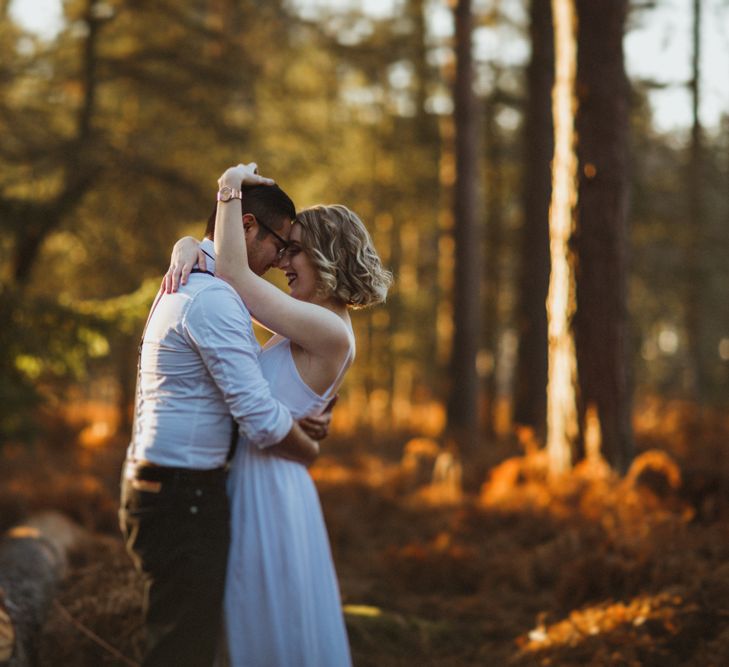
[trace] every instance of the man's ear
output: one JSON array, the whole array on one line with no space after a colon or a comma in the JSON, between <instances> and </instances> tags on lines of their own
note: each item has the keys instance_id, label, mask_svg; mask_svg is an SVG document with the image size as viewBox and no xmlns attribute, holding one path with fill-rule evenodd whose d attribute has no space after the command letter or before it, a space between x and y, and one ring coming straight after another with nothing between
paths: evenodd
<instances>
[{"instance_id":1,"label":"man's ear","mask_svg":"<svg viewBox=\"0 0 729 667\"><path fill-rule=\"evenodd\" d=\"M257 223L256 219L254 215L250 213L245 213L243 216L244 233L248 233L252 226Z\"/></svg>"}]
</instances>

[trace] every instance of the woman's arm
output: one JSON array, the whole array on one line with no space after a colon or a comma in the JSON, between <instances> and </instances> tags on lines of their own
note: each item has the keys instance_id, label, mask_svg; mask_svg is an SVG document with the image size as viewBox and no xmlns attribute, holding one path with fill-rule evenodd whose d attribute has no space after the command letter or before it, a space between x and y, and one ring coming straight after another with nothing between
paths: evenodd
<instances>
[{"instance_id":1,"label":"woman's arm","mask_svg":"<svg viewBox=\"0 0 729 667\"><path fill-rule=\"evenodd\" d=\"M165 293L175 293L180 285L185 285L192 269L196 263L201 271L206 271L206 258L205 253L200 250L200 242L193 237L187 236L178 240L173 247L171 256L170 265L162 281L161 290Z\"/></svg>"},{"instance_id":2,"label":"woman's arm","mask_svg":"<svg viewBox=\"0 0 729 667\"><path fill-rule=\"evenodd\" d=\"M266 327L290 339L315 356L322 356L340 363L349 350L350 340L346 326L336 314L320 306L295 299L257 275L249 268L241 203L237 198L218 203L215 231L216 274L228 282L239 294L254 317ZM255 173L256 165L252 163L229 168L219 180L220 187L227 186L235 188L261 182L261 178Z\"/></svg>"}]
</instances>

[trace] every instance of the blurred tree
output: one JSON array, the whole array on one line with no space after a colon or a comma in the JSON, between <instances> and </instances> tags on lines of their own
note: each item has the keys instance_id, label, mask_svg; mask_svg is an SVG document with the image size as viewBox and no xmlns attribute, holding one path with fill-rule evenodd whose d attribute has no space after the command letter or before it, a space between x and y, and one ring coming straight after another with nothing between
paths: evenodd
<instances>
[{"instance_id":1,"label":"blurred tree","mask_svg":"<svg viewBox=\"0 0 729 667\"><path fill-rule=\"evenodd\" d=\"M409 424L410 405L417 395L430 397L442 381L436 358L436 316L440 300L438 278L441 195L439 180L440 145L438 117L432 110L433 95L439 93L438 68L431 61L434 47L428 34L423 0L412 0L401 15L388 20L376 19L358 10L332 12L323 5L302 17L292 16L286 25L293 52L272 60L268 77L259 83L258 100L264 100L266 112L260 112L256 128L266 136L263 146L283 174L292 173L292 191L299 206L326 201L343 201L360 215L371 232L385 263L395 272L396 280L386 307L368 310L353 317L358 343L358 361L346 379L341 410L351 396L350 416L366 425L397 428ZM288 105L274 104L273 100L292 100L296 113ZM281 146L280 155L270 154L269 145Z\"/></svg>"},{"instance_id":2,"label":"blurred tree","mask_svg":"<svg viewBox=\"0 0 729 667\"><path fill-rule=\"evenodd\" d=\"M7 324L0 334L0 343L5 351L0 368L0 438L26 437L33 427L23 418L24 410L36 405L33 382L39 373L36 353L48 346L46 336L55 336L60 328L58 321L51 320L53 331L26 325L29 314L38 312L27 294L28 283L44 242L61 224L98 180L102 155L96 148L98 137L92 123L97 104L99 80L99 33L103 20L96 12L97 0L88 0L80 7L79 20L86 28L79 41L80 63L76 73L76 105L72 111L63 113L54 104L54 75L59 67L49 52L34 44L9 22L7 13L3 12L4 49L2 86L3 112L0 118L0 130L8 139L2 150L3 170L0 183L0 213L5 233L3 248L6 261L0 288L0 319ZM43 304L42 309L50 313L59 311Z\"/></svg>"},{"instance_id":3,"label":"blurred tree","mask_svg":"<svg viewBox=\"0 0 729 667\"><path fill-rule=\"evenodd\" d=\"M525 113L523 137L523 175L522 179L523 217L521 244L521 272L519 282L519 310L518 317L519 339L517 373L514 400L514 422L530 426L542 441L545 433L547 370L547 324L546 303L549 280L549 204L551 193L551 163L554 147L551 104L551 95L554 78L554 50L551 3L540 0L530 2L530 27L531 57L527 71L527 105Z\"/></svg>"},{"instance_id":4,"label":"blurred tree","mask_svg":"<svg viewBox=\"0 0 729 667\"><path fill-rule=\"evenodd\" d=\"M635 373L636 391L643 395L650 393L678 397L684 382L674 367L675 357L662 353L658 344L659 332L670 329L677 332L683 323L684 290L676 290L677 283L683 285L683 243L678 243L685 225L682 209L685 190L681 170L684 156L671 137L662 136L654 130L646 87L639 82L634 89L631 117L631 136L633 151L630 239L630 253L641 261L631 262L630 311L634 319L633 368Z\"/></svg>"},{"instance_id":5,"label":"blurred tree","mask_svg":"<svg viewBox=\"0 0 729 667\"><path fill-rule=\"evenodd\" d=\"M46 43L21 32L6 15L0 16L4 48L0 129L7 138L0 154L0 213L6 233L1 249L6 258L0 302L3 319L13 324L2 331L5 355L0 370L0 433L3 439L28 436L38 389L83 371L83 356L70 358L89 337L82 333L95 321L99 335L111 336L125 350L136 334L90 314L82 315L70 305L76 300L135 292L146 276L161 273L172 241L183 225L206 218L215 190L215 176L228 163L242 159L239 146L248 137L254 116L252 82L262 59L251 57L270 24L262 19L253 39L243 39L231 5L194 2L142 4L129 0L112 5L96 0L81 0L64 4L65 25L56 38ZM119 377L121 395L128 397L134 371L132 363ZM41 304L62 319L44 327L37 315ZM59 329L68 330L66 355L50 342ZM120 369L126 365L114 358L109 364ZM18 308L28 329L20 328ZM143 317L143 305L135 315Z\"/></svg>"},{"instance_id":6,"label":"blurred tree","mask_svg":"<svg viewBox=\"0 0 729 667\"><path fill-rule=\"evenodd\" d=\"M701 91L701 30L702 0L692 0L692 74L689 84L691 96L692 120L689 155L686 178L687 192L687 223L686 255L685 324L688 348L688 376L689 392L694 401L703 402L707 393L707 382L704 358L704 339L705 335L704 314L705 293L706 289L704 242L706 227L703 200L703 186L707 174L704 168L702 130L700 115Z\"/></svg>"},{"instance_id":7,"label":"blurred tree","mask_svg":"<svg viewBox=\"0 0 729 667\"><path fill-rule=\"evenodd\" d=\"M483 140L485 151L484 160L484 188L488 195L485 212L486 226L483 242L483 303L482 330L483 352L488 355L489 362L485 374L484 388L486 411L484 427L486 437L493 437L496 433L496 409L498 397L497 366L500 358L499 347L504 322L501 316L500 297L504 288L502 264L507 251L505 247L506 203L506 186L504 133L498 125L497 116L502 106L500 98L500 67L493 66L493 89L484 102Z\"/></svg>"},{"instance_id":8,"label":"blurred tree","mask_svg":"<svg viewBox=\"0 0 729 667\"><path fill-rule=\"evenodd\" d=\"M438 305L441 299L438 278L438 263L440 232L439 223L442 193L439 184L440 159L442 150L437 114L429 109L432 94L437 86L437 70L429 62L430 53L426 17L428 9L426 0L409 0L407 11L413 23L411 57L414 67L414 105L415 109L413 142L416 153L412 156L413 184L410 199L419 205L417 227L419 231L417 245L410 250L417 256L414 296L421 338L416 344L420 351L418 362L420 369L420 387L436 387L436 396L440 393L437 388L442 369L437 361L437 319Z\"/></svg>"},{"instance_id":9,"label":"blurred tree","mask_svg":"<svg viewBox=\"0 0 729 667\"><path fill-rule=\"evenodd\" d=\"M478 369L482 383L484 413L481 420L488 438L504 436L509 426L517 348L516 319L516 277L521 257L516 249L519 236L520 216L511 194L520 180L522 160L518 122L524 108L521 80L515 76L515 69L496 61L480 65L480 79L488 77L490 88L488 93L482 95L483 119L483 187L488 196L486 201L483 240L481 348L478 357ZM488 28L497 32L499 23L495 23Z\"/></svg>"},{"instance_id":10,"label":"blurred tree","mask_svg":"<svg viewBox=\"0 0 729 667\"><path fill-rule=\"evenodd\" d=\"M692 228L687 222L687 166L690 161L690 150L675 133L659 133L653 126L645 82L637 81L632 93L631 132L632 155L631 180L630 255L641 259L630 263L630 301L633 365L637 397L659 396L669 399L688 397L688 371L691 362L685 333L687 296L690 274L686 261ZM702 240L701 272L705 281L701 297L703 326L702 355L706 367L704 401L725 406L727 398L726 362L721 360L719 347L729 328L729 312L727 294L729 271L725 258L729 252L729 228L725 222L729 203L726 196L727 163L726 158L727 135L725 131L703 133L702 202L704 221Z\"/></svg>"},{"instance_id":11,"label":"blurred tree","mask_svg":"<svg viewBox=\"0 0 729 667\"><path fill-rule=\"evenodd\" d=\"M479 440L478 399L478 381L476 362L479 340L480 300L480 250L479 233L480 207L478 187L479 134L473 85L472 41L473 18L470 0L458 0L454 8L455 18L456 77L454 87L454 101L456 178L454 190L454 221L455 259L453 292L454 314L454 328L452 344L450 376L451 384L448 401L448 430L465 452L472 452Z\"/></svg>"},{"instance_id":12,"label":"blurred tree","mask_svg":"<svg viewBox=\"0 0 729 667\"><path fill-rule=\"evenodd\" d=\"M215 190L215 178L227 164L253 158L291 194L299 206L341 200L360 214L397 279L387 306L355 315L359 357L343 390L351 424L396 429L419 425L423 414L411 404L444 396L450 382L450 416L474 415L469 391L478 366L490 395L509 387L508 345L515 288L519 293L519 358L515 410L517 420L543 430L545 407L547 236L546 223L551 145L549 93L552 70L548 2L531 2L532 59L526 79L530 100L523 117L523 156L514 156L524 90L521 65L476 51L475 88L487 106L475 121L486 133L483 150L459 131L460 154L475 153L482 171L460 181L489 191L485 221L487 262L468 279L464 272L471 259L454 261L454 228L475 213L475 233L481 224L473 188L451 200L456 169L454 132L453 39L431 20L433 5L426 0L405 0L387 17L378 17L355 5L247 0L186 0L158 2L77 0L64 3L65 23L57 37L46 42L23 32L0 12L0 213L5 233L0 241L0 306L8 326L0 336L6 354L0 362L0 432L18 437L34 424L33 393L58 401L69 380L90 385L85 372L114 377L121 408L128 405L133 384L135 339L173 239L185 232L199 235ZM631 268L631 304L636 317L635 361L641 390L676 394L688 364L687 347L670 343L687 329L689 226L685 224L687 150L653 128L644 89L634 94L635 190L631 241L642 260ZM726 335L726 254L726 136L702 132L702 350L707 394L719 401L726 395L727 367L710 363ZM506 3L481 4L475 14L488 42L519 39L521 27ZM606 173L602 161L581 152L580 181L587 207ZM509 194L521 181L524 201L523 235L518 251L512 237L518 216ZM602 87L585 59L585 112ZM481 355L462 334L480 312L487 324L476 338ZM584 151L601 141L586 123ZM589 238L593 214L579 212ZM583 286L605 256L590 262ZM523 257L518 282L513 269L516 255ZM463 366L448 368L450 349ZM459 334L451 346L454 307Z\"/></svg>"},{"instance_id":13,"label":"blurred tree","mask_svg":"<svg viewBox=\"0 0 729 667\"><path fill-rule=\"evenodd\" d=\"M729 250L726 220L726 163L721 157L726 149L726 134L720 130L698 125L698 143L693 123L686 135L681 131L659 132L653 123L647 97L651 91L666 85L651 81L635 81L632 95L631 138L632 145L631 254L641 259L631 264L631 314L634 319L634 361L636 389L642 397L647 394L670 398L695 398L693 376L696 359L700 358L703 389L700 400L704 403L727 404L726 363L722 361L719 348L729 326L727 288L729 271L725 258ZM726 16L726 7L713 6L719 25ZM692 335L688 328L690 319L698 321L699 335ZM690 103L695 97L691 92L695 77L693 71L688 83ZM699 143L700 168L692 167ZM691 210L699 211L701 230L696 228L698 218ZM689 28L693 34L698 25L693 21ZM698 50L702 50L699 34ZM683 80L675 85L685 86Z\"/></svg>"},{"instance_id":14,"label":"blurred tree","mask_svg":"<svg viewBox=\"0 0 729 667\"><path fill-rule=\"evenodd\" d=\"M574 125L576 108L575 85L577 62L576 9L574 0L552 0L555 55L555 82L553 95L554 151L552 186L550 209L550 256L551 268L547 302L548 336L547 435L546 444L551 472L555 474L565 472L571 465L578 432L576 387L577 375L575 346L572 325L575 308L575 258L569 244L574 230L574 209L576 202L577 157Z\"/></svg>"},{"instance_id":15,"label":"blurred tree","mask_svg":"<svg viewBox=\"0 0 729 667\"><path fill-rule=\"evenodd\" d=\"M625 472L633 457L630 370L630 339L627 305L628 101L629 91L625 70L622 44L628 0L577 0L578 41L576 87L577 97L576 123L579 184L576 213L575 247L577 255L576 285L577 308L574 320L580 392L581 423L588 407L593 404L600 420L603 456L616 469Z\"/></svg>"}]
</instances>

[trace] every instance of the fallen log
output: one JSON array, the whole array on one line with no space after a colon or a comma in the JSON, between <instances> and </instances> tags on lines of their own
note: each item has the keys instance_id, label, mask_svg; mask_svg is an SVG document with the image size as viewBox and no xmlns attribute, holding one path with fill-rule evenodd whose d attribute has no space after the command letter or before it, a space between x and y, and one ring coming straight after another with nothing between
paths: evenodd
<instances>
[{"instance_id":1,"label":"fallen log","mask_svg":"<svg viewBox=\"0 0 729 667\"><path fill-rule=\"evenodd\" d=\"M34 667L36 660L37 639L58 587L66 573L70 551L80 545L87 536L87 532L61 514L50 512L32 516L27 522L13 528L0 538L0 667Z\"/></svg>"}]
</instances>

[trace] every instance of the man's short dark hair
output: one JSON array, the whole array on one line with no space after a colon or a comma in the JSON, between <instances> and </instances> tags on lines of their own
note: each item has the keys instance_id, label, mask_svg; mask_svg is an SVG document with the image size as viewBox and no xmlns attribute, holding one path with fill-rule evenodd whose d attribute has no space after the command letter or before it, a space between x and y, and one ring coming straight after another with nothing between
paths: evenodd
<instances>
[{"instance_id":1,"label":"man's short dark hair","mask_svg":"<svg viewBox=\"0 0 729 667\"><path fill-rule=\"evenodd\" d=\"M287 220L294 220L296 216L296 211L293 201L278 185L243 186L242 214L250 213L263 223L276 231L281 230ZM217 210L217 203L207 221L205 236L210 239L214 239L215 222ZM259 230L258 238L263 239L269 232L261 226Z\"/></svg>"}]
</instances>

